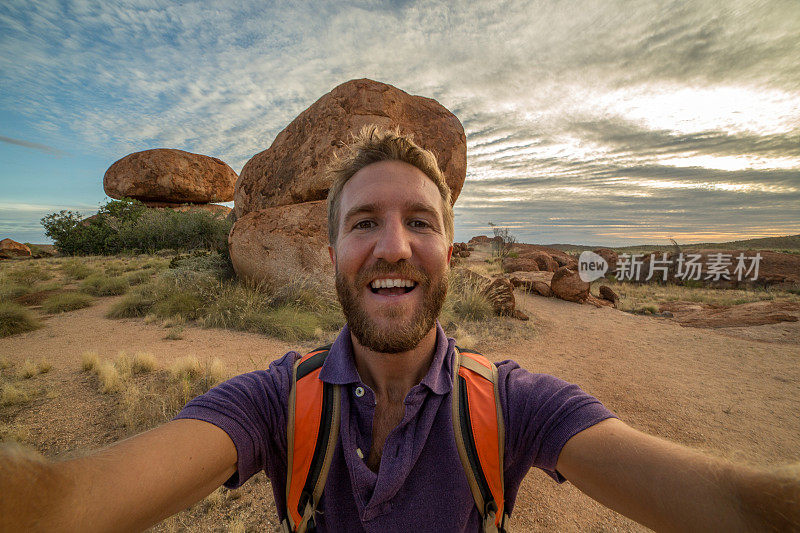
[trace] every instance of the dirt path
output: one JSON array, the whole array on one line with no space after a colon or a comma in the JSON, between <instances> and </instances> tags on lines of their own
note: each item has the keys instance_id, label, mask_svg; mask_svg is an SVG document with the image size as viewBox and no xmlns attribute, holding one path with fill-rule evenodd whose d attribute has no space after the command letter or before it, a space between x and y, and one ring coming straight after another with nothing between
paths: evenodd
<instances>
[{"instance_id":1,"label":"dirt path","mask_svg":"<svg viewBox=\"0 0 800 533\"><path fill-rule=\"evenodd\" d=\"M625 421L642 430L733 459L762 464L800 461L800 336L787 333L775 342L762 332L748 339L747 328L736 328L737 338L722 330L686 328L669 321L517 293L518 306L531 317L531 328L520 338L481 339L477 348L492 360L514 359L531 371L549 373L575 383L596 396ZM36 378L49 392L19 411L13 423L28 430L31 442L48 455L56 456L99 447L118 438L122 430L113 424L114 398L98 394L80 370L81 353L91 349L110 359L120 352L147 351L166 364L183 355L223 359L232 375L264 366L290 349L311 349L314 343L292 346L260 335L185 327L183 340L164 340L167 330L156 324L146 324L141 320L111 320L103 317L116 298L107 298L92 307L47 318L46 328L0 340L0 354L18 365L26 359L51 361L53 370ZM588 499L568 483L558 486L540 472L532 471L522 486L512 521L516 530L633 531L644 528ZM261 522L261 530L274 522L264 518L264 501L270 497L266 482L256 490L245 492L236 503L236 512ZM206 530L228 524L231 512L224 517L206 516L199 522L178 522L192 530Z\"/></svg>"}]
</instances>

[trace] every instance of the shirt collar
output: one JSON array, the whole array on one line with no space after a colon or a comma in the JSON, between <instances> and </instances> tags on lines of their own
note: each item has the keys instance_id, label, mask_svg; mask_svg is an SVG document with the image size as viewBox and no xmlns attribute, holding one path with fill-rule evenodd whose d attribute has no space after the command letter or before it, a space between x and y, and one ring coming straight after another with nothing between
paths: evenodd
<instances>
[{"instance_id":1,"label":"shirt collar","mask_svg":"<svg viewBox=\"0 0 800 533\"><path fill-rule=\"evenodd\" d=\"M333 344L318 377L324 382L341 385L361 382L355 364L349 328L346 324L340 332ZM438 321L436 321L436 339L435 352L430 368L420 383L439 396L452 391L452 371L455 340L447 337Z\"/></svg>"}]
</instances>

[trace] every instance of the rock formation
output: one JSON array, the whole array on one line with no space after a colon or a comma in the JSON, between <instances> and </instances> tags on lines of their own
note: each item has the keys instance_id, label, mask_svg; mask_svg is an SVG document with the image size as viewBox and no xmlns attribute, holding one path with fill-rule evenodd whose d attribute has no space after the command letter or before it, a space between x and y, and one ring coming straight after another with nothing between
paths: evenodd
<instances>
[{"instance_id":1,"label":"rock formation","mask_svg":"<svg viewBox=\"0 0 800 533\"><path fill-rule=\"evenodd\" d=\"M249 213L236 221L228 237L229 251L233 266L238 276L254 283L267 283L277 286L285 285L304 276L320 281L329 287L333 287L333 271L327 249L327 213L325 200L292 205L272 207Z\"/></svg>"},{"instance_id":2,"label":"rock formation","mask_svg":"<svg viewBox=\"0 0 800 533\"><path fill-rule=\"evenodd\" d=\"M237 275L254 282L280 283L293 275L287 272L304 272L319 276L328 284L333 282L327 247L326 199L330 184L325 178L324 169L333 153L365 125L374 124L388 128L399 127L402 133L413 133L416 142L435 153L455 201L466 177L466 140L463 128L455 116L432 99L410 95L390 85L363 79L346 82L320 98L279 133L270 147L251 158L244 167L236 184L234 209L232 215L236 220L229 236L230 254ZM470 253L466 246L454 250L454 257L466 257Z\"/></svg>"},{"instance_id":3,"label":"rock formation","mask_svg":"<svg viewBox=\"0 0 800 533\"><path fill-rule=\"evenodd\" d=\"M206 207L212 202L232 201L237 174L224 162L216 158L174 149L153 149L130 154L117 161L106 171L103 182L105 191L108 196L119 199L123 197L135 198L148 204L165 204L156 207L169 207L181 210L198 208L228 214L225 206ZM185 206L189 203L196 204L191 207Z\"/></svg>"},{"instance_id":4,"label":"rock formation","mask_svg":"<svg viewBox=\"0 0 800 533\"><path fill-rule=\"evenodd\" d=\"M9 238L0 240L0 258L10 259L11 258L16 258L31 257L31 250L27 245L17 242Z\"/></svg>"},{"instance_id":5,"label":"rock formation","mask_svg":"<svg viewBox=\"0 0 800 533\"><path fill-rule=\"evenodd\" d=\"M385 128L399 127L401 132L414 134L415 142L436 154L439 165L451 189L453 203L458 196L466 176L466 137L458 118L434 100L409 94L390 85L366 79L360 79L343 83L323 96L297 117L277 136L269 148L253 157L246 163L236 184L234 212L238 218L247 213L268 207L294 204L325 199L330 185L325 176L324 170L331 156L340 146L365 125L374 124Z\"/></svg>"},{"instance_id":6,"label":"rock formation","mask_svg":"<svg viewBox=\"0 0 800 533\"><path fill-rule=\"evenodd\" d=\"M507 257L502 260L502 267L504 272L515 272L519 271L526 272L540 271L541 270L538 263L533 258L513 258Z\"/></svg>"},{"instance_id":7,"label":"rock formation","mask_svg":"<svg viewBox=\"0 0 800 533\"><path fill-rule=\"evenodd\" d=\"M557 297L568 301L582 303L588 300L590 284L581 280L577 271L565 266L558 269L554 274L550 284L550 288Z\"/></svg>"}]
</instances>

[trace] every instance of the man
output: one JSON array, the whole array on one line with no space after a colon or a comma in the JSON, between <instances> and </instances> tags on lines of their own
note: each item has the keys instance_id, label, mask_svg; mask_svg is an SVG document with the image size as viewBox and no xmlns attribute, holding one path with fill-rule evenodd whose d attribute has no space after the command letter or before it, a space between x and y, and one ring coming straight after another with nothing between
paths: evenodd
<instances>
[{"instance_id":1,"label":"man","mask_svg":"<svg viewBox=\"0 0 800 533\"><path fill-rule=\"evenodd\" d=\"M446 293L449 260L452 252L453 218L448 189L432 155L397 133L366 128L331 168L334 180L329 197L330 256L335 268L337 292L347 319L318 376L321 380L342 386L341 427L316 523L320 530L349 531L477 531L480 520L458 457L450 423L450 401L454 344L436 323ZM196 502L223 483L235 487L263 468L273 483L279 515L285 517L284 489L287 473L287 408L292 366L300 355L292 351L265 370L236 377L189 403L174 421L84 458L55 464L7 454L0 458L2 493L0 529L140 530ZM567 479L596 500L652 528L676 530L738 530L800 527L800 489L796 470L773 474L731 464L644 434L626 426L589 394L554 377L530 374L509 360L498 364L500 401L506 426L504 473L507 511L511 512L519 485L531 465L542 468L558 481Z\"/></svg>"}]
</instances>

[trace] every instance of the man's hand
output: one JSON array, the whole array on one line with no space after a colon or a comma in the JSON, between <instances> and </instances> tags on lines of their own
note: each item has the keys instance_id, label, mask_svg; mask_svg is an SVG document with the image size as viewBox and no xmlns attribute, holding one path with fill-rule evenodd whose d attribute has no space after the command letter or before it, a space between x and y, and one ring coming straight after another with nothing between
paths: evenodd
<instances>
[{"instance_id":1,"label":"man's hand","mask_svg":"<svg viewBox=\"0 0 800 533\"><path fill-rule=\"evenodd\" d=\"M208 423L196 420L178 420L118 443L88 456L68 461L55 463L23 453L0 449L0 531L140 531L203 498L229 478L236 470L237 454L234 444L224 431Z\"/></svg>"},{"instance_id":2,"label":"man's hand","mask_svg":"<svg viewBox=\"0 0 800 533\"><path fill-rule=\"evenodd\" d=\"M583 492L606 506L658 531L708 531L797 530L800 526L800 465L769 472L733 464L637 431L616 419L608 419L573 436L562 449L557 465L558 471Z\"/></svg>"}]
</instances>

